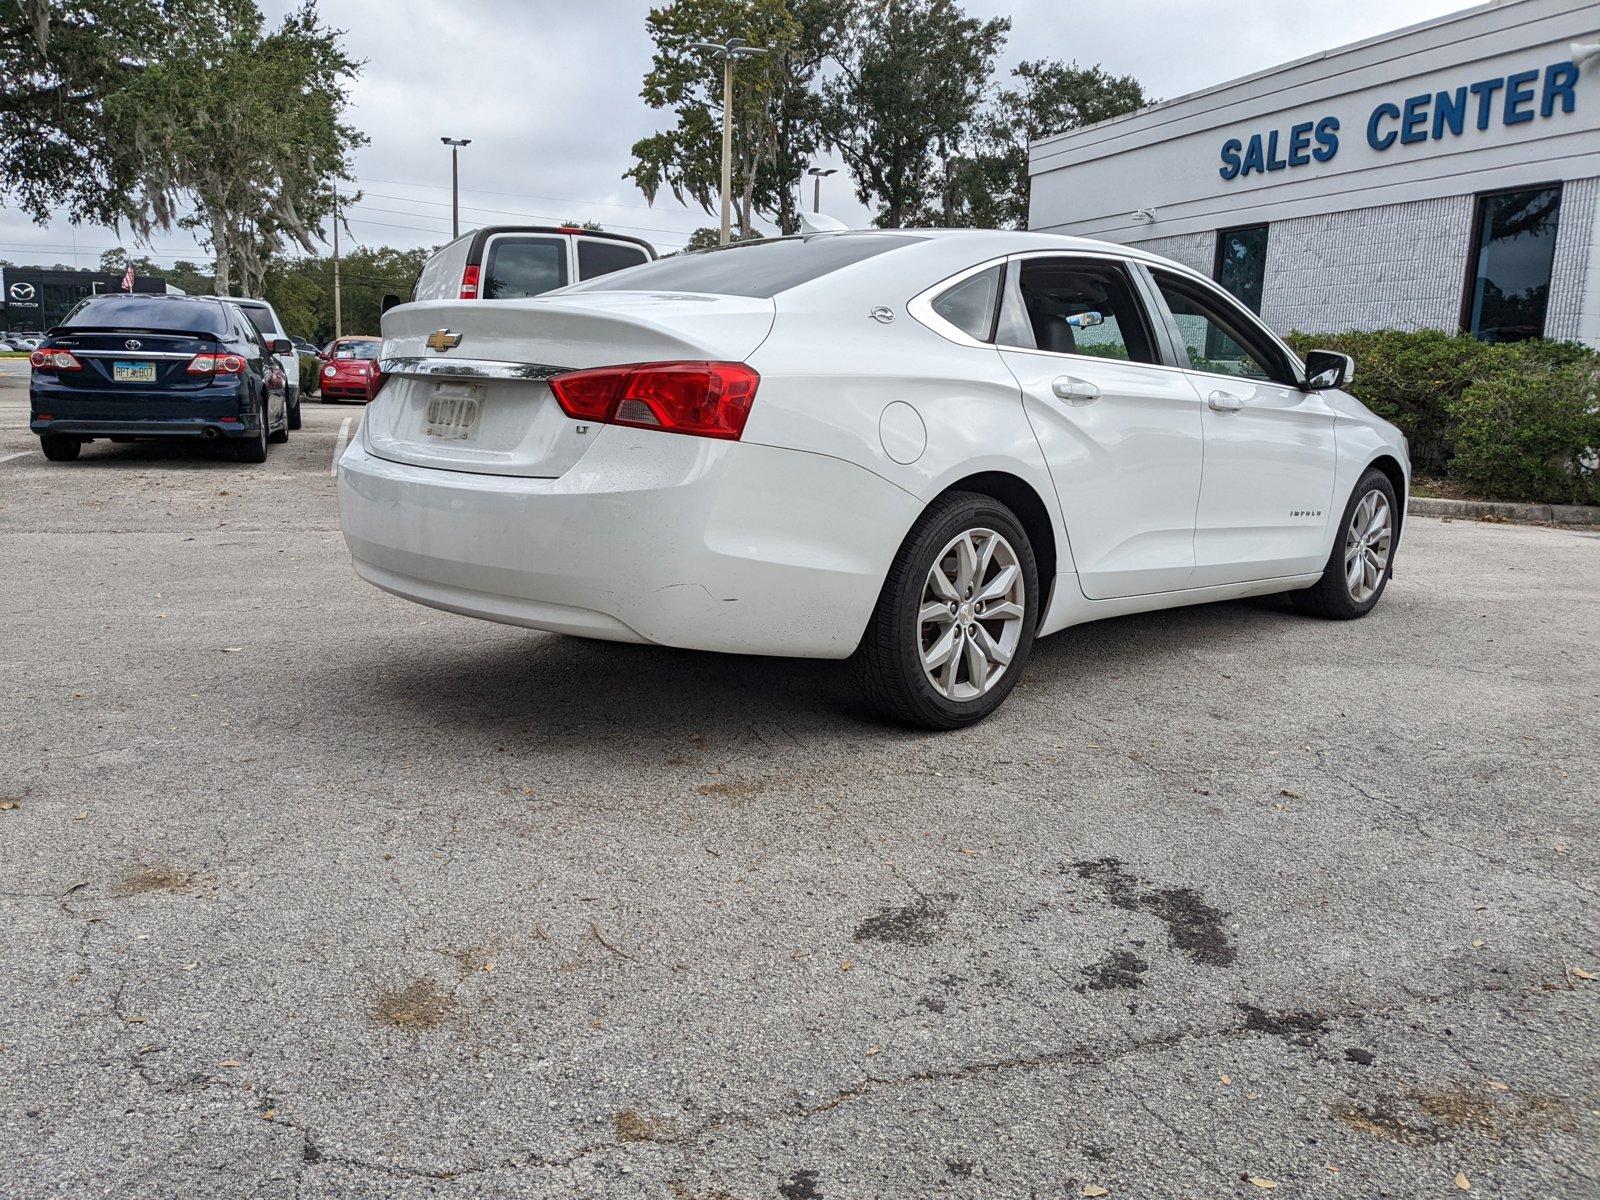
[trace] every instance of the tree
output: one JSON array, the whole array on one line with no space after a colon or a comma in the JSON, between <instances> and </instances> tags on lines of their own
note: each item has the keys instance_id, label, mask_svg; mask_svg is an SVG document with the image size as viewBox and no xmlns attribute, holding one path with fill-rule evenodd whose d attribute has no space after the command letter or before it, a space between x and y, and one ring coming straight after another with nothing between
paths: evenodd
<instances>
[{"instance_id":1,"label":"tree","mask_svg":"<svg viewBox=\"0 0 1600 1200\"><path fill-rule=\"evenodd\" d=\"M850 0L674 0L650 12L645 22L657 47L641 95L652 108L672 110L675 126L634 143L634 166L623 176L634 180L650 201L665 187L681 202L691 199L709 213L720 203L723 66L693 48L693 43L741 37L768 53L735 63L733 211L740 234L749 236L757 213L773 218L786 234L798 228L794 185L821 142L820 101L812 85Z\"/></svg>"},{"instance_id":2,"label":"tree","mask_svg":"<svg viewBox=\"0 0 1600 1200\"><path fill-rule=\"evenodd\" d=\"M976 116L964 152L950 156L941 166L936 204L924 209L918 219L921 224L1026 229L1029 198L1028 152L1030 142L1057 133L1107 120L1151 103L1141 84L1132 75L1112 76L1097 64L1086 68L1058 61L1035 60L1022 62L1010 72L1014 85L996 88Z\"/></svg>"},{"instance_id":3,"label":"tree","mask_svg":"<svg viewBox=\"0 0 1600 1200\"><path fill-rule=\"evenodd\" d=\"M148 68L176 53L174 30L214 29L227 19L221 0L0 0L0 197L14 202L41 224L60 209L73 219L110 227L128 215L127 202L146 180L149 164L110 113L118 101Z\"/></svg>"},{"instance_id":4,"label":"tree","mask_svg":"<svg viewBox=\"0 0 1600 1200\"><path fill-rule=\"evenodd\" d=\"M341 285L344 326L346 333L378 333L383 297L389 293L407 298L433 249L400 250L389 247L360 247L341 257ZM320 344L332 339L334 332L331 258L316 255L293 258L278 258L268 265L262 295L274 305L286 330Z\"/></svg>"},{"instance_id":5,"label":"tree","mask_svg":"<svg viewBox=\"0 0 1600 1200\"><path fill-rule=\"evenodd\" d=\"M147 180L129 218L139 236L175 224L195 231L216 256L216 290L260 294L269 259L287 241L315 253L313 231L332 210L332 184L350 177L347 154L366 139L341 119L348 102L344 89L359 67L340 47L338 32L320 25L313 0L287 15L277 30L266 34L254 0L218 0L228 11L222 28L174 30L172 36L182 47L146 69L107 106L148 165Z\"/></svg>"},{"instance_id":6,"label":"tree","mask_svg":"<svg viewBox=\"0 0 1600 1200\"><path fill-rule=\"evenodd\" d=\"M714 249L720 246L720 229L716 227L699 227L690 234L680 253L689 253ZM756 240L763 240L764 236L759 230L752 230L747 233L736 233L731 238L732 243Z\"/></svg>"},{"instance_id":7,"label":"tree","mask_svg":"<svg viewBox=\"0 0 1600 1200\"><path fill-rule=\"evenodd\" d=\"M966 16L954 0L883 0L882 5L856 5L844 25L835 56L839 72L822 87L823 122L827 139L849 166L861 202L878 206L877 225L897 228L928 208L941 183L941 164L955 156L977 114L995 57L1011 25L1007 18L981 20Z\"/></svg>"}]
</instances>

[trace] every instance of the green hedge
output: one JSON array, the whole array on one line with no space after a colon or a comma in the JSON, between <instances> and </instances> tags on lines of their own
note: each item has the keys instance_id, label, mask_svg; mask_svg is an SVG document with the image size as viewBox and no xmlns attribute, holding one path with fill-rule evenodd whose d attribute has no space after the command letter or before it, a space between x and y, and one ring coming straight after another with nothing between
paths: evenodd
<instances>
[{"instance_id":1,"label":"green hedge","mask_svg":"<svg viewBox=\"0 0 1600 1200\"><path fill-rule=\"evenodd\" d=\"M1342 351L1356 360L1356 379L1350 390L1374 411L1399 426L1409 439L1414 469L1422 474L1449 475L1485 498L1550 502L1597 502L1592 450L1600 447L1595 414L1595 381L1600 372L1600 354L1575 343L1541 340L1496 344L1434 330L1381 330L1332 334L1291 333L1287 339L1301 355L1314 348Z\"/></svg>"}]
</instances>

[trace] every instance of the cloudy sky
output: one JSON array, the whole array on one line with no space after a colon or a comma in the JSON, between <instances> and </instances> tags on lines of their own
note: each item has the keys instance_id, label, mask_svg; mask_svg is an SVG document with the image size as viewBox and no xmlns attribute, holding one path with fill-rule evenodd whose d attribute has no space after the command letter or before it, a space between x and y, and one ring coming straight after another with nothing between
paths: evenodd
<instances>
[{"instance_id":1,"label":"cloudy sky","mask_svg":"<svg viewBox=\"0 0 1600 1200\"><path fill-rule=\"evenodd\" d=\"M366 65L353 90L352 119L371 139L355 160L363 200L350 210L350 230L361 245L434 245L449 237L449 160L439 136L470 137L474 143L462 152L462 225L593 218L618 231L648 238L663 251L677 249L693 228L714 220L663 197L653 207L622 177L633 141L661 126L662 115L647 109L637 95L652 51L643 23L645 0L324 0L324 18L344 31ZM1346 0L1334 5L1265 0L1131 0L1102 4L1061 0L965 0L969 13L1013 19L1004 64L1024 58L1060 58L1136 75L1151 93L1168 98L1468 6L1458 0ZM19 263L95 265L102 250L129 241L112 231L57 221L40 228L13 210L0 209L0 257ZM868 215L841 174L824 183L823 209L853 225L865 223ZM206 258L184 234L156 235L154 258ZM261 0L274 18L290 7L291 0Z\"/></svg>"}]
</instances>

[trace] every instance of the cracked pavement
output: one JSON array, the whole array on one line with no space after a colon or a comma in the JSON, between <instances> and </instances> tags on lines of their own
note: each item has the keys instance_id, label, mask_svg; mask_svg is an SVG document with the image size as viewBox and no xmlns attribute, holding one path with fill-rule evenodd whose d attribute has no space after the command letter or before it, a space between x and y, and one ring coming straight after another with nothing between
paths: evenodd
<instances>
[{"instance_id":1,"label":"cracked pavement","mask_svg":"<svg viewBox=\"0 0 1600 1200\"><path fill-rule=\"evenodd\" d=\"M405 604L355 580L339 536L328 462L346 407L307 405L307 427L255 468L180 449L92 445L78 464L0 461L0 553L7 635L0 657L0 891L3 901L0 1026L0 1193L8 1197L653 1197L705 1200L1112 1196L1309 1196L1410 1197L1472 1194L1583 1198L1600 1191L1600 1024L1595 899L1596 768L1600 757L1600 540L1593 533L1414 519L1391 591L1371 620L1326 624L1263 602L1189 609L1089 625L1040 642L1021 688L988 724L947 736L888 729L861 713L842 665L711 656L575 640L471 621ZM0 384L0 455L30 448L14 379Z\"/></svg>"}]
</instances>

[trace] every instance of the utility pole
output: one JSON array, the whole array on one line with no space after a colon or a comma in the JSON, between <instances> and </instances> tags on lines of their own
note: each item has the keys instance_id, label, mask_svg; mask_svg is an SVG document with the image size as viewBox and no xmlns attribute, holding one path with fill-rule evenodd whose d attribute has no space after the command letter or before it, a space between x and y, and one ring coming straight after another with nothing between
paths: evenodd
<instances>
[{"instance_id":1,"label":"utility pole","mask_svg":"<svg viewBox=\"0 0 1600 1200\"><path fill-rule=\"evenodd\" d=\"M814 179L814 200L813 209L814 213L820 213L820 183L822 178L837 172L837 168L822 168L813 165L806 173Z\"/></svg>"},{"instance_id":2,"label":"utility pole","mask_svg":"<svg viewBox=\"0 0 1600 1200\"><path fill-rule=\"evenodd\" d=\"M452 180L452 241L459 236L459 198L458 149L471 144L471 139L456 139L441 137L441 143L451 146Z\"/></svg>"},{"instance_id":3,"label":"utility pole","mask_svg":"<svg viewBox=\"0 0 1600 1200\"><path fill-rule=\"evenodd\" d=\"M342 310L339 239L339 197L335 180L333 196L333 285L334 307L334 330L336 339L342 337Z\"/></svg>"},{"instance_id":4,"label":"utility pole","mask_svg":"<svg viewBox=\"0 0 1600 1200\"><path fill-rule=\"evenodd\" d=\"M713 61L720 61L724 67L721 184L720 244L725 246L730 242L733 97L733 65L736 60L758 56L767 53L767 49L750 46L744 38L730 38L725 43L701 42L692 43L692 48L701 52Z\"/></svg>"}]
</instances>

